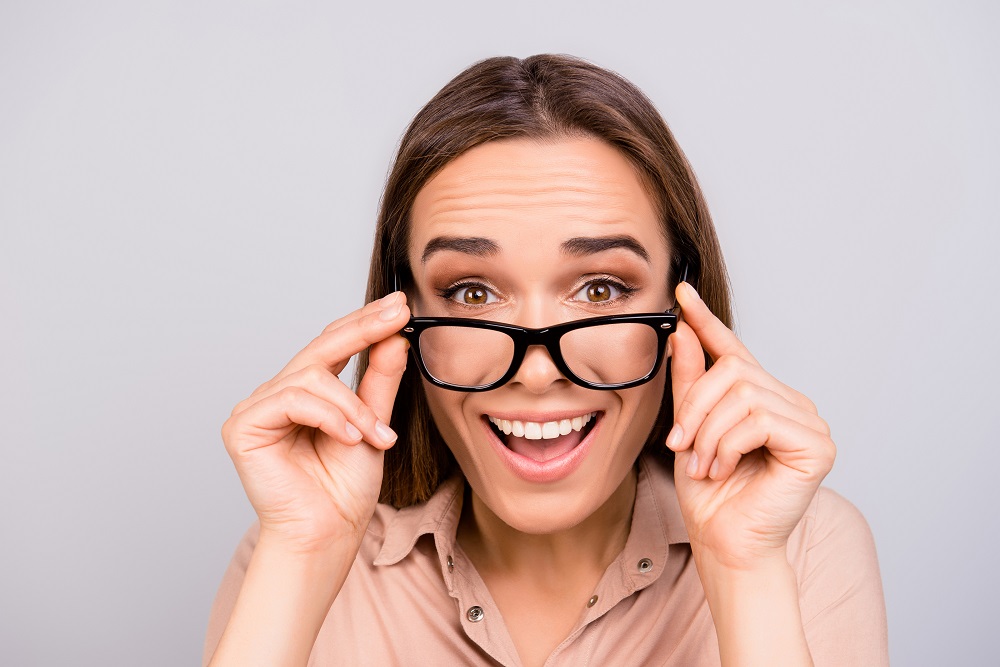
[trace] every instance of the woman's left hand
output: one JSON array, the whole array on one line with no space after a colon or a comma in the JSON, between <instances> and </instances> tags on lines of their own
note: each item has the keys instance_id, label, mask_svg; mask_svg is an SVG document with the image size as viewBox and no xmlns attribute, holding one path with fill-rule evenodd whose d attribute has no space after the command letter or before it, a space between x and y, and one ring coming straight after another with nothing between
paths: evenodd
<instances>
[{"instance_id":1,"label":"woman's left hand","mask_svg":"<svg viewBox=\"0 0 1000 667\"><path fill-rule=\"evenodd\" d=\"M674 402L674 426L667 439L667 446L676 452L675 481L682 511L696 559L711 556L715 564L736 570L748 569L779 556L784 560L787 541L834 461L836 451L828 426L809 399L770 376L729 329L711 312L690 285L681 282L676 291L684 318L670 339L672 351L671 371ZM715 363L705 371L705 351Z\"/></svg>"}]
</instances>

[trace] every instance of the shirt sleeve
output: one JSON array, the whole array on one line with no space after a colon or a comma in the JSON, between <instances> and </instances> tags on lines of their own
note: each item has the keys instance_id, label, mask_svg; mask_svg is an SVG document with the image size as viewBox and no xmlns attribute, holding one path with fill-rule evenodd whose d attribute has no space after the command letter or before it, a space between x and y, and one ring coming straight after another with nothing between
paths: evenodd
<instances>
[{"instance_id":1,"label":"shirt sleeve","mask_svg":"<svg viewBox=\"0 0 1000 667\"><path fill-rule=\"evenodd\" d=\"M207 667L218 646L236 603L250 560L259 537L259 523L255 522L247 531L240 542L224 574L211 609L206 633L202 664Z\"/></svg>"},{"instance_id":2,"label":"shirt sleeve","mask_svg":"<svg viewBox=\"0 0 1000 667\"><path fill-rule=\"evenodd\" d=\"M886 613L882 586L874 540L870 528L861 513L848 501L832 490L821 487L814 501L812 511L807 513L803 547L799 570L800 608L807 640L816 667L837 666L885 666L889 665Z\"/></svg>"}]
</instances>

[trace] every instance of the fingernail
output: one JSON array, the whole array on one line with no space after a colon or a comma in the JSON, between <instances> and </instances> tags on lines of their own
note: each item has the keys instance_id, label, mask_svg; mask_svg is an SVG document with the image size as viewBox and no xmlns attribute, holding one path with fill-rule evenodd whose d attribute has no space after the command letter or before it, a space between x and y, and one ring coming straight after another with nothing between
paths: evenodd
<instances>
[{"instance_id":1,"label":"fingernail","mask_svg":"<svg viewBox=\"0 0 1000 667\"><path fill-rule=\"evenodd\" d=\"M700 296L695 288L689 283L685 283L686 287L689 292L689 294L692 298L700 300Z\"/></svg>"},{"instance_id":2,"label":"fingernail","mask_svg":"<svg viewBox=\"0 0 1000 667\"><path fill-rule=\"evenodd\" d=\"M379 437L387 444L395 442L398 436L391 428L380 421L377 421L375 429Z\"/></svg>"},{"instance_id":3,"label":"fingernail","mask_svg":"<svg viewBox=\"0 0 1000 667\"><path fill-rule=\"evenodd\" d=\"M379 318L384 321L390 321L396 318L400 312L401 308L401 304L397 304L399 305L389 307L379 313Z\"/></svg>"},{"instance_id":4,"label":"fingernail","mask_svg":"<svg viewBox=\"0 0 1000 667\"><path fill-rule=\"evenodd\" d=\"M696 452L693 452L691 456L687 467L686 472L689 477L693 477L696 473L698 469L698 456Z\"/></svg>"},{"instance_id":5,"label":"fingernail","mask_svg":"<svg viewBox=\"0 0 1000 667\"><path fill-rule=\"evenodd\" d=\"M398 298L401 292L397 291L389 294L378 300L378 304L384 307L394 303Z\"/></svg>"},{"instance_id":6,"label":"fingernail","mask_svg":"<svg viewBox=\"0 0 1000 667\"><path fill-rule=\"evenodd\" d=\"M710 468L709 475L710 478L715 479L719 469L719 460L715 459Z\"/></svg>"},{"instance_id":7,"label":"fingernail","mask_svg":"<svg viewBox=\"0 0 1000 667\"><path fill-rule=\"evenodd\" d=\"M349 439L356 442L362 440L362 433L354 425L349 422L347 422L345 426L345 431Z\"/></svg>"},{"instance_id":8,"label":"fingernail","mask_svg":"<svg viewBox=\"0 0 1000 667\"><path fill-rule=\"evenodd\" d=\"M667 448L676 449L681 443L683 439L683 429L679 424L675 423L670 432L666 441Z\"/></svg>"}]
</instances>

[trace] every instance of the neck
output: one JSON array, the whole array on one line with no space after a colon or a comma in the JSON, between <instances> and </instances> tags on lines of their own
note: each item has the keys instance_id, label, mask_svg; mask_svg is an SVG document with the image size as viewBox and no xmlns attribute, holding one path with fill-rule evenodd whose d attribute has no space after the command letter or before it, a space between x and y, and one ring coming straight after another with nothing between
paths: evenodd
<instances>
[{"instance_id":1,"label":"neck","mask_svg":"<svg viewBox=\"0 0 1000 667\"><path fill-rule=\"evenodd\" d=\"M487 507L474 491L468 490L457 535L458 542L480 572L503 572L510 576L524 576L533 579L545 579L552 576L591 571L603 573L624 548L629 533L636 490L637 473L633 467L615 491L602 506L580 523L565 530L549 534L528 534L510 527Z\"/></svg>"}]
</instances>

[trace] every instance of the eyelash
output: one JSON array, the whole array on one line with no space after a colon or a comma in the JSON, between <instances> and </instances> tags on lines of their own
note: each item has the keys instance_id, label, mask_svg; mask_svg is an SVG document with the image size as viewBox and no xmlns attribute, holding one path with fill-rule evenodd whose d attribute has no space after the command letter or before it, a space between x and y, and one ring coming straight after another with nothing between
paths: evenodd
<instances>
[{"instance_id":1,"label":"eyelash","mask_svg":"<svg viewBox=\"0 0 1000 667\"><path fill-rule=\"evenodd\" d=\"M608 284L619 292L619 296L604 302L596 302L582 301L588 305L596 307L607 307L621 303L630 298L638 289L609 276L599 276L591 278L574 289L573 294L577 294L593 284ZM453 284L437 291L439 297L463 307L470 308L482 307L459 302L454 298L462 289L481 288L496 296L496 290L483 282L465 281Z\"/></svg>"},{"instance_id":2,"label":"eyelash","mask_svg":"<svg viewBox=\"0 0 1000 667\"><path fill-rule=\"evenodd\" d=\"M591 278L581 285L575 290L574 295L595 284L608 284L619 292L619 296L602 302L581 301L589 306L600 307L609 307L615 305L619 305L630 298L639 289L610 276L596 276Z\"/></svg>"}]
</instances>

